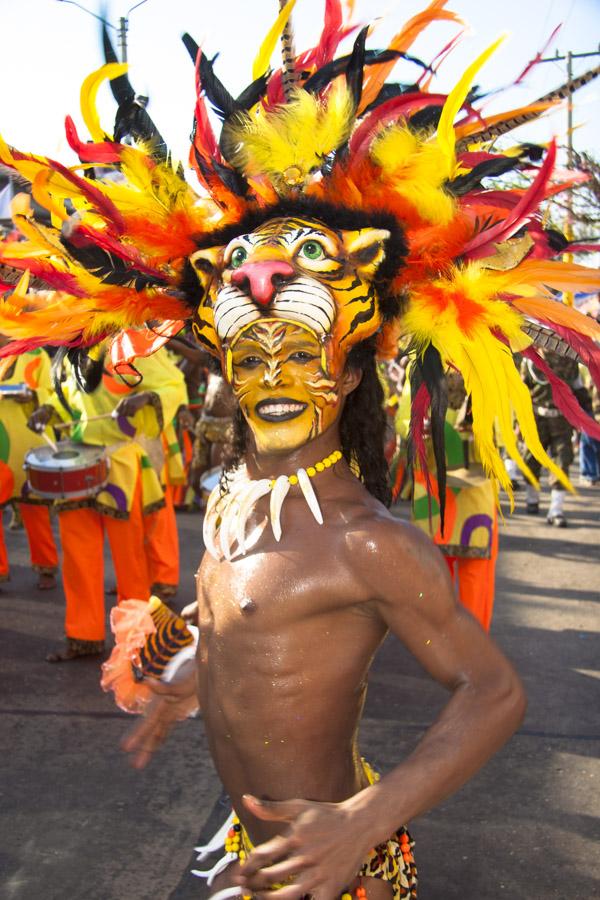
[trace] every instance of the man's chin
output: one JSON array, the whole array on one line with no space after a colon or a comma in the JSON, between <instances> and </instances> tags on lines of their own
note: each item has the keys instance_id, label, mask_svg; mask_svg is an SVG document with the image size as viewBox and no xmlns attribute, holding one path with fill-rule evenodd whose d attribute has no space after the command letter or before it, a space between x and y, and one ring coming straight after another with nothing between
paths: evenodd
<instances>
[{"instance_id":1,"label":"man's chin","mask_svg":"<svg viewBox=\"0 0 600 900\"><path fill-rule=\"evenodd\" d=\"M299 449L310 441L311 437L309 429L303 431L297 428L285 427L284 422L277 426L256 428L251 424L250 426L252 430L257 451L262 454L278 454L282 455L289 454Z\"/></svg>"}]
</instances>

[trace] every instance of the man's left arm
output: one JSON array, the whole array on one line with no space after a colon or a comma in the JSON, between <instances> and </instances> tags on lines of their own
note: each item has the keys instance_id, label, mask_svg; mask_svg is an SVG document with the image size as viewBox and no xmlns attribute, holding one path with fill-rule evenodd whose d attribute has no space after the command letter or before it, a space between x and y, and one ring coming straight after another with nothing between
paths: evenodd
<instances>
[{"instance_id":1,"label":"man's left arm","mask_svg":"<svg viewBox=\"0 0 600 900\"><path fill-rule=\"evenodd\" d=\"M457 601L445 562L439 550L421 533L399 522L395 527L406 533L402 539L401 567L394 565L393 537L383 536L376 570L366 575L378 578L379 596L376 605L385 622L432 677L452 692L451 698L410 755L379 782L349 800L347 805L358 812L375 843L385 840L398 826L430 809L465 783L512 735L522 720L526 706L525 694L517 674L496 645Z\"/></svg>"}]
</instances>

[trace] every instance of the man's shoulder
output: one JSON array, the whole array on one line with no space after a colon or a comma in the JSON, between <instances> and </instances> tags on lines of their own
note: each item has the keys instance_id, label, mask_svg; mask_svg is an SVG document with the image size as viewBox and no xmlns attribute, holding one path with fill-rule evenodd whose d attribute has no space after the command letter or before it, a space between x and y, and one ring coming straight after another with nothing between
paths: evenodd
<instances>
[{"instance_id":1,"label":"man's shoulder","mask_svg":"<svg viewBox=\"0 0 600 900\"><path fill-rule=\"evenodd\" d=\"M376 560L380 565L392 561L396 564L407 561L414 557L432 554L438 557L439 551L423 532L410 523L395 516L379 502L356 508L344 526L344 540L351 558L359 563L365 560Z\"/></svg>"}]
</instances>

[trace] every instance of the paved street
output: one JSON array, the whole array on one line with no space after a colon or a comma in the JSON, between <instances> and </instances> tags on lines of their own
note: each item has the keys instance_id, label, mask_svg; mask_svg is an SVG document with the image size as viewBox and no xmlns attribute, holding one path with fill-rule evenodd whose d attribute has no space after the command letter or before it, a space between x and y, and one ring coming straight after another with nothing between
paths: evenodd
<instances>
[{"instance_id":1,"label":"paved street","mask_svg":"<svg viewBox=\"0 0 600 900\"><path fill-rule=\"evenodd\" d=\"M2 637L0 857L1 880L7 900L189 900L205 896L198 881L189 875L193 846L214 830L225 808L200 721L185 722L146 772L138 773L127 767L116 745L130 723L98 686L98 661L84 660L53 667L43 657L62 637L62 592L38 593L26 562L24 533L6 531L13 579L0 590ZM517 511L502 530L493 635L522 675L530 698L526 722L507 747L463 791L411 826L417 842L421 900L591 900L600 893L600 488L587 488L566 503L570 527L562 532ZM375 665L361 738L362 752L383 772L413 746L445 700L446 692L432 684L394 640L387 640ZM192 600L193 574L201 553L199 515L180 515L183 565L180 605ZM109 565L105 584L113 582Z\"/></svg>"}]
</instances>

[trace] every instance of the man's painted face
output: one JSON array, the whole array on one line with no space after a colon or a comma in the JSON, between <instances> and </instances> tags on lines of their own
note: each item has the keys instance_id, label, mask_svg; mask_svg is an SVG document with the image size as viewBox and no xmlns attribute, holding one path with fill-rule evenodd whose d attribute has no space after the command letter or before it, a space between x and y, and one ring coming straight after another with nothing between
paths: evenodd
<instances>
[{"instance_id":1,"label":"man's painted face","mask_svg":"<svg viewBox=\"0 0 600 900\"><path fill-rule=\"evenodd\" d=\"M231 347L245 327L260 320L277 318L309 328L324 344L328 373L335 377L343 371L345 361L352 346L375 333L382 323L374 279L385 254L385 242L390 236L389 231L368 227L352 230L332 229L317 221L292 216L271 219L247 234L241 234L225 246L199 250L190 259L205 292L192 325L197 339L216 355Z\"/></svg>"},{"instance_id":2,"label":"man's painted face","mask_svg":"<svg viewBox=\"0 0 600 900\"><path fill-rule=\"evenodd\" d=\"M336 419L339 413L342 399L339 382L327 376L324 370L322 348L316 337L305 329L295 324L272 319L262 319L243 331L232 347L229 356L231 385L242 411L253 433L258 451L264 453L291 452L324 432Z\"/></svg>"}]
</instances>

